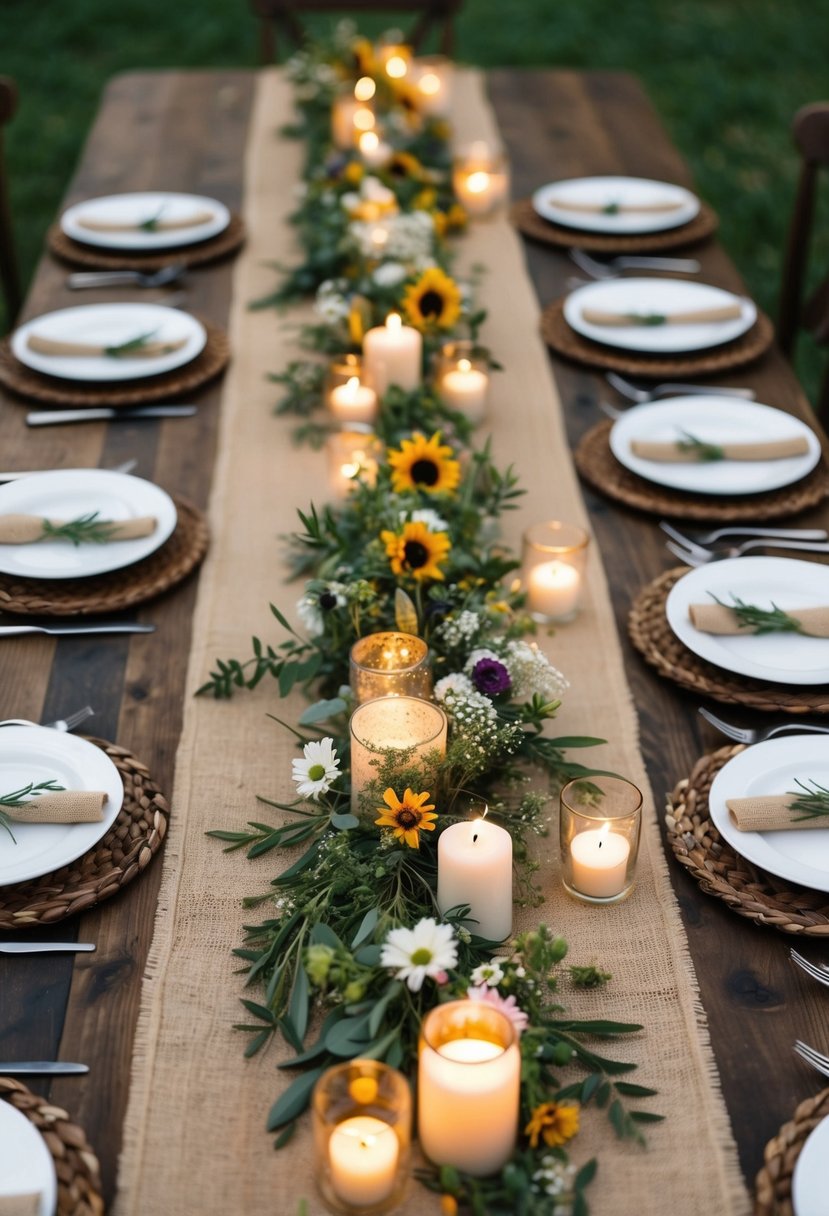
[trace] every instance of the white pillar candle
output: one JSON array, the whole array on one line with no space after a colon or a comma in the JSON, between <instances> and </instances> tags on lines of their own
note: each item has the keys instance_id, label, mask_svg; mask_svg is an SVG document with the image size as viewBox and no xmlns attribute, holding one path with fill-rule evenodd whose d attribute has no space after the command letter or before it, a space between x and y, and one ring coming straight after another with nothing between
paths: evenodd
<instances>
[{"instance_id":1,"label":"white pillar candle","mask_svg":"<svg viewBox=\"0 0 829 1216\"><path fill-rule=\"evenodd\" d=\"M512 839L506 830L484 818L453 824L442 832L438 841L438 905L443 915L458 904L470 905L470 918L478 923L471 928L475 934L499 942L510 936L512 929L513 895L512 882Z\"/></svg>"},{"instance_id":2,"label":"white pillar candle","mask_svg":"<svg viewBox=\"0 0 829 1216\"><path fill-rule=\"evenodd\" d=\"M420 385L422 372L422 335L415 328L403 325L401 317L394 312L387 317L385 326L370 329L365 335L363 345L363 355L365 374L380 398L392 384L406 391L412 391Z\"/></svg>"},{"instance_id":3,"label":"white pillar candle","mask_svg":"<svg viewBox=\"0 0 829 1216\"><path fill-rule=\"evenodd\" d=\"M585 895L597 898L611 898L621 893L625 887L628 861L630 853L630 844L621 834L612 832L606 823L601 829L585 831L578 834L570 841L571 879L573 887Z\"/></svg>"},{"instance_id":4,"label":"white pillar candle","mask_svg":"<svg viewBox=\"0 0 829 1216\"><path fill-rule=\"evenodd\" d=\"M551 561L531 568L527 577L527 587L528 609L533 613L537 613L555 620L564 620L573 615L578 607L581 591L581 576L573 566L561 561Z\"/></svg>"},{"instance_id":5,"label":"white pillar candle","mask_svg":"<svg viewBox=\"0 0 829 1216\"><path fill-rule=\"evenodd\" d=\"M440 396L446 405L462 413L473 422L480 422L485 415L489 379L487 374L473 367L470 360L463 358L458 360L457 367L446 372L439 384Z\"/></svg>"},{"instance_id":6,"label":"white pillar candle","mask_svg":"<svg viewBox=\"0 0 829 1216\"><path fill-rule=\"evenodd\" d=\"M340 1122L334 1129L329 1140L329 1162L332 1187L340 1200L357 1208L368 1208L389 1198L395 1186L399 1152L399 1143L393 1128L383 1121L371 1116L356 1116Z\"/></svg>"},{"instance_id":7,"label":"white pillar candle","mask_svg":"<svg viewBox=\"0 0 829 1216\"><path fill-rule=\"evenodd\" d=\"M345 424L357 422L369 424L374 422L377 415L377 396L373 389L361 383L358 376L352 376L344 384L334 387L329 394L329 407L332 414L338 421Z\"/></svg>"}]
</instances>

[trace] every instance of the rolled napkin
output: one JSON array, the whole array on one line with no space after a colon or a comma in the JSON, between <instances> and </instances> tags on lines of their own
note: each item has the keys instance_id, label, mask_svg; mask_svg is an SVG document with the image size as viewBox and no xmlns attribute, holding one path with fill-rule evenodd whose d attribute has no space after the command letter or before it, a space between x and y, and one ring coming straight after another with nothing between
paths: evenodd
<instances>
[{"instance_id":1,"label":"rolled napkin","mask_svg":"<svg viewBox=\"0 0 829 1216\"><path fill-rule=\"evenodd\" d=\"M180 349L187 344L188 336L166 341L158 340L152 341L141 338L110 346L101 344L72 342L42 337L35 334L29 334L26 340L27 347L35 353L50 356L130 358L152 358L162 356Z\"/></svg>"},{"instance_id":2,"label":"rolled napkin","mask_svg":"<svg viewBox=\"0 0 829 1216\"><path fill-rule=\"evenodd\" d=\"M106 520L91 516L83 517L82 521L67 521L22 514L0 514L0 544L30 544L45 540L65 539L77 544L84 540L94 543L104 543L136 539L151 535L157 527L157 519L153 517L140 517L119 521Z\"/></svg>"},{"instance_id":3,"label":"rolled napkin","mask_svg":"<svg viewBox=\"0 0 829 1216\"><path fill-rule=\"evenodd\" d=\"M583 320L591 324L602 326L631 326L658 327L666 325L703 324L739 319L742 315L742 307L739 302L729 305L669 313L643 312L610 312L588 307L582 309L581 314Z\"/></svg>"},{"instance_id":4,"label":"rolled napkin","mask_svg":"<svg viewBox=\"0 0 829 1216\"><path fill-rule=\"evenodd\" d=\"M630 450L636 457L657 462L678 463L708 463L723 460L751 462L784 459L807 454L809 450L809 443L806 436L762 442L707 444L688 437L670 442L661 442L642 440L631 440Z\"/></svg>"},{"instance_id":5,"label":"rolled napkin","mask_svg":"<svg viewBox=\"0 0 829 1216\"><path fill-rule=\"evenodd\" d=\"M42 1195L38 1192L32 1192L8 1195L0 1195L0 1216L38 1216Z\"/></svg>"},{"instance_id":6,"label":"rolled napkin","mask_svg":"<svg viewBox=\"0 0 829 1216\"><path fill-rule=\"evenodd\" d=\"M554 197L550 197L546 200L550 205L562 210L568 210L588 214L604 214L608 215L641 213L650 214L666 213L677 210L683 207L686 203L679 201L667 201L644 203L623 203L611 201L600 203L573 201Z\"/></svg>"},{"instance_id":7,"label":"rolled napkin","mask_svg":"<svg viewBox=\"0 0 829 1216\"><path fill-rule=\"evenodd\" d=\"M172 231L201 225L215 219L213 211L204 210L178 219L164 219L151 217L147 219L129 222L100 220L93 217L78 217L75 222L80 226L91 231L110 232L147 231L145 232Z\"/></svg>"},{"instance_id":8,"label":"rolled napkin","mask_svg":"<svg viewBox=\"0 0 829 1216\"><path fill-rule=\"evenodd\" d=\"M690 604L688 608L689 616L692 625L701 632L718 635L748 635L775 631L768 623L756 625L741 623L737 611L729 606L718 603L709 604ZM795 622L799 628L785 630L789 632L798 632L811 637L829 638L829 606L785 610L785 616Z\"/></svg>"},{"instance_id":9,"label":"rolled napkin","mask_svg":"<svg viewBox=\"0 0 829 1216\"><path fill-rule=\"evenodd\" d=\"M0 808L9 819L17 822L37 824L42 823L67 824L98 822L104 819L103 806L107 798L106 791L79 791L63 790L34 796L20 806L4 806Z\"/></svg>"},{"instance_id":10,"label":"rolled napkin","mask_svg":"<svg viewBox=\"0 0 829 1216\"><path fill-rule=\"evenodd\" d=\"M730 821L739 831L763 831L824 828L829 827L829 819L824 815L804 816L802 811L792 806L802 795L785 793L777 795L760 796L726 800Z\"/></svg>"}]
</instances>

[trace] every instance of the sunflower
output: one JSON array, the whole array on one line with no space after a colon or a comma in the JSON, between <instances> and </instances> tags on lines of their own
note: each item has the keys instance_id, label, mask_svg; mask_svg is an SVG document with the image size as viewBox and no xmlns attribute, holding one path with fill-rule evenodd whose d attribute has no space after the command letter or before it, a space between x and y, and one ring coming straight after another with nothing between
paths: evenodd
<instances>
[{"instance_id":1,"label":"sunflower","mask_svg":"<svg viewBox=\"0 0 829 1216\"><path fill-rule=\"evenodd\" d=\"M391 560L391 568L395 575L411 574L418 582L428 579L443 580L444 576L439 565L445 561L451 548L449 537L445 532L432 532L421 522L406 522L401 533L385 530L381 532L381 539L386 547L386 554Z\"/></svg>"},{"instance_id":2,"label":"sunflower","mask_svg":"<svg viewBox=\"0 0 829 1216\"><path fill-rule=\"evenodd\" d=\"M370 303L365 296L355 295L351 301L348 316L348 328L350 341L353 345L358 347L362 345L364 334L371 324L371 308Z\"/></svg>"},{"instance_id":3,"label":"sunflower","mask_svg":"<svg viewBox=\"0 0 829 1216\"><path fill-rule=\"evenodd\" d=\"M424 805L430 796L428 792L414 793L410 788L406 789L401 802L392 788L387 788L383 797L387 808L377 808L381 813L375 824L382 827L392 828L394 836L411 848L419 848L419 834L420 830L435 831L434 821L437 817L433 804Z\"/></svg>"},{"instance_id":4,"label":"sunflower","mask_svg":"<svg viewBox=\"0 0 829 1216\"><path fill-rule=\"evenodd\" d=\"M453 493L460 482L460 465L453 457L452 450L448 445L442 444L440 432L436 432L427 440L425 434L415 431L410 439L403 439L399 450L389 449L388 458L392 471L392 489L399 494L408 490L421 489L429 493Z\"/></svg>"},{"instance_id":5,"label":"sunflower","mask_svg":"<svg viewBox=\"0 0 829 1216\"><path fill-rule=\"evenodd\" d=\"M524 1130L529 1137L531 1148L536 1149L541 1137L547 1146L554 1147L562 1145L575 1136L579 1129L579 1106L548 1102L541 1104L534 1109L530 1120Z\"/></svg>"},{"instance_id":6,"label":"sunflower","mask_svg":"<svg viewBox=\"0 0 829 1216\"><path fill-rule=\"evenodd\" d=\"M418 181L422 180L424 176L424 169L419 160L413 154L397 149L384 167L384 172L397 179L405 179L409 178Z\"/></svg>"},{"instance_id":7,"label":"sunflower","mask_svg":"<svg viewBox=\"0 0 829 1216\"><path fill-rule=\"evenodd\" d=\"M435 328L450 329L456 324L460 316L462 299L460 290L456 282L437 266L426 270L417 282L407 287L403 304L409 322L416 328L423 331Z\"/></svg>"}]
</instances>

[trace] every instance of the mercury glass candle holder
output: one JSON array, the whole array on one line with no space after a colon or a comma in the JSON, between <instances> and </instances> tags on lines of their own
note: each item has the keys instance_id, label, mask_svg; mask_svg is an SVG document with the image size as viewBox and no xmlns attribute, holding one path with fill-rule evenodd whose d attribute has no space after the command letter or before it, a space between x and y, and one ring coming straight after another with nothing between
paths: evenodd
<instances>
[{"instance_id":1,"label":"mercury glass candle holder","mask_svg":"<svg viewBox=\"0 0 829 1216\"><path fill-rule=\"evenodd\" d=\"M324 397L327 412L339 423L344 426L355 423L370 425L375 422L378 412L377 394L363 382L362 358L355 354L345 354L332 360L328 369Z\"/></svg>"},{"instance_id":2,"label":"mercury glass candle holder","mask_svg":"<svg viewBox=\"0 0 829 1216\"><path fill-rule=\"evenodd\" d=\"M479 424L485 418L489 388L489 367L486 359L482 358L474 342L467 340L457 340L443 345L434 362L434 381L436 389L444 404L464 415L474 424Z\"/></svg>"},{"instance_id":3,"label":"mercury glass candle holder","mask_svg":"<svg viewBox=\"0 0 829 1216\"><path fill-rule=\"evenodd\" d=\"M418 1099L418 1136L423 1153L436 1165L450 1165L478 1177L497 1173L512 1156L518 1132L521 1061L515 1026L501 1011L478 1001L455 1001L432 1008L422 1023L419 1044Z\"/></svg>"},{"instance_id":4,"label":"mercury glass candle holder","mask_svg":"<svg viewBox=\"0 0 829 1216\"><path fill-rule=\"evenodd\" d=\"M549 521L531 526L524 532L522 554L522 582L527 598L527 608L533 618L542 623L567 623L576 617L581 601L585 581L587 552L590 538L586 531L579 526L557 521Z\"/></svg>"},{"instance_id":5,"label":"mercury glass candle holder","mask_svg":"<svg viewBox=\"0 0 829 1216\"><path fill-rule=\"evenodd\" d=\"M359 639L352 647L350 655L350 683L358 704L377 697L404 696L429 699L432 691L432 674L429 648L421 638L403 632L378 632Z\"/></svg>"},{"instance_id":6,"label":"mercury glass candle holder","mask_svg":"<svg viewBox=\"0 0 829 1216\"><path fill-rule=\"evenodd\" d=\"M470 145L456 155L453 162L452 183L458 200L472 217L482 217L490 214L506 201L509 193L509 176L507 159L502 151L491 149L485 142L479 141Z\"/></svg>"},{"instance_id":7,"label":"mercury glass candle holder","mask_svg":"<svg viewBox=\"0 0 829 1216\"><path fill-rule=\"evenodd\" d=\"M560 853L563 885L570 894L583 901L598 904L616 903L627 897L633 887L641 829L642 794L634 784L622 778L601 776L571 780L560 793Z\"/></svg>"},{"instance_id":8,"label":"mercury glass candle holder","mask_svg":"<svg viewBox=\"0 0 829 1216\"><path fill-rule=\"evenodd\" d=\"M376 480L383 447L369 425L353 423L339 431L333 432L327 437L326 444L330 486L335 498L344 499L360 481L372 487Z\"/></svg>"},{"instance_id":9,"label":"mercury glass candle holder","mask_svg":"<svg viewBox=\"0 0 829 1216\"><path fill-rule=\"evenodd\" d=\"M326 1204L334 1211L352 1216L379 1216L398 1208L408 1188L412 1114L410 1089L407 1080L400 1072L378 1061L356 1059L329 1069L320 1077L313 1091L312 1110L316 1180Z\"/></svg>"},{"instance_id":10,"label":"mercury glass candle holder","mask_svg":"<svg viewBox=\"0 0 829 1216\"><path fill-rule=\"evenodd\" d=\"M364 702L355 709L350 720L351 753L352 809L355 813L359 810L362 791L377 778L379 769L388 758L401 768L413 765L428 766L423 778L431 783L436 775L427 770L433 757L443 757L446 751L447 719L443 710L432 702L410 696L390 697L383 696Z\"/></svg>"}]
</instances>

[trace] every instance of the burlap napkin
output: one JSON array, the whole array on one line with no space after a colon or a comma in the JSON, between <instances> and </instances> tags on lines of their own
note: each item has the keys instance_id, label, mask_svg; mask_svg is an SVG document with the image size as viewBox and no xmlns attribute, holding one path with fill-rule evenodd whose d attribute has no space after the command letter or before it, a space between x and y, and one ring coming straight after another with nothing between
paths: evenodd
<instances>
[{"instance_id":1,"label":"burlap napkin","mask_svg":"<svg viewBox=\"0 0 829 1216\"><path fill-rule=\"evenodd\" d=\"M760 831L829 828L829 820L824 816L819 815L807 818L802 818L802 812L792 813L791 804L798 796L790 793L777 795L761 796L726 800L726 804L732 824L740 831Z\"/></svg>"},{"instance_id":2,"label":"burlap napkin","mask_svg":"<svg viewBox=\"0 0 829 1216\"><path fill-rule=\"evenodd\" d=\"M642 213L649 214L665 213L677 210L684 206L684 202L678 201L667 201L647 203L617 203L611 200L603 203L599 202L583 202L558 198L551 196L546 199L548 204L558 209L589 214L605 214L609 215Z\"/></svg>"},{"instance_id":3,"label":"burlap napkin","mask_svg":"<svg viewBox=\"0 0 829 1216\"><path fill-rule=\"evenodd\" d=\"M749 635L757 632L756 628L741 626L735 613L729 606L714 604L690 604L688 610L690 619L693 626L701 632L720 635ZM786 614L799 623L804 634L812 637L829 638L829 605L811 608L795 609L786 609Z\"/></svg>"},{"instance_id":4,"label":"burlap napkin","mask_svg":"<svg viewBox=\"0 0 829 1216\"><path fill-rule=\"evenodd\" d=\"M44 517L21 514L0 515L0 544L28 544L56 538L44 535L44 522L55 528L63 527L70 521L51 519L45 521ZM157 527L157 519L153 517L138 517L122 521L94 520L94 525L111 530L104 536L91 537L91 543L131 540L151 535Z\"/></svg>"},{"instance_id":5,"label":"burlap napkin","mask_svg":"<svg viewBox=\"0 0 829 1216\"><path fill-rule=\"evenodd\" d=\"M167 341L146 341L138 345L132 346L127 343L111 345L73 342L42 337L35 334L29 334L26 341L28 348L35 353L49 356L133 358L146 358L159 357L180 349L189 341L188 337Z\"/></svg>"},{"instance_id":6,"label":"burlap napkin","mask_svg":"<svg viewBox=\"0 0 829 1216\"><path fill-rule=\"evenodd\" d=\"M17 807L2 807L4 814L13 821L27 823L61 823L70 824L77 823L100 822L104 819L103 806L107 798L106 791L76 791L66 790L34 796L25 805Z\"/></svg>"},{"instance_id":7,"label":"burlap napkin","mask_svg":"<svg viewBox=\"0 0 829 1216\"><path fill-rule=\"evenodd\" d=\"M583 321L600 326L637 326L657 328L674 324L703 324L738 319L742 316L742 306L738 303L728 305L669 313L629 311L625 312L616 312L590 308L582 308L581 314Z\"/></svg>"},{"instance_id":8,"label":"burlap napkin","mask_svg":"<svg viewBox=\"0 0 829 1216\"><path fill-rule=\"evenodd\" d=\"M8 1195L0 1195L0 1216L37 1216L40 1206L41 1194L36 1192L22 1194Z\"/></svg>"},{"instance_id":9,"label":"burlap napkin","mask_svg":"<svg viewBox=\"0 0 829 1216\"><path fill-rule=\"evenodd\" d=\"M806 436L765 442L736 443L732 442L715 445L722 456L714 457L714 463L722 459L736 461L761 461L783 459L808 454L809 444ZM712 463L711 458L705 454L705 446L698 447L686 441L661 442L633 439L630 444L630 450L634 455L643 459L659 462L693 463Z\"/></svg>"},{"instance_id":10,"label":"burlap napkin","mask_svg":"<svg viewBox=\"0 0 829 1216\"><path fill-rule=\"evenodd\" d=\"M79 226L91 231L110 232L145 231L149 233L164 231L173 231L198 226L215 219L214 212L205 210L177 219L152 219L129 222L103 220L92 217L78 217L75 221Z\"/></svg>"}]
</instances>

